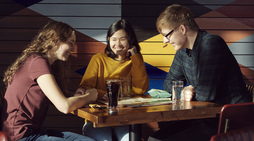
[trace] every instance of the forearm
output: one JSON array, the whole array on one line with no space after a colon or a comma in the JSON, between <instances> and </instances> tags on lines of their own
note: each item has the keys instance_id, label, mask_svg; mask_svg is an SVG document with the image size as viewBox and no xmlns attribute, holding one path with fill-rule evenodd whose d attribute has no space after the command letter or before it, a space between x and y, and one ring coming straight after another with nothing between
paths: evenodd
<instances>
[{"instance_id":1,"label":"forearm","mask_svg":"<svg viewBox=\"0 0 254 141\"><path fill-rule=\"evenodd\" d=\"M186 80L183 74L181 78L180 76L179 78L180 74L175 74L171 72L172 70L167 74L167 76L163 84L163 86L164 90L170 93L172 93L172 81L179 80L183 81L185 86L186 83ZM176 77L177 76L179 77Z\"/></svg>"},{"instance_id":2,"label":"forearm","mask_svg":"<svg viewBox=\"0 0 254 141\"><path fill-rule=\"evenodd\" d=\"M180 56L178 52L177 52L175 56L172 64L165 80L163 85L164 89L165 90L170 93L172 93L172 81L176 80L180 80L184 81L184 85L186 83L186 79L182 69L183 68L182 63L181 57Z\"/></svg>"},{"instance_id":3,"label":"forearm","mask_svg":"<svg viewBox=\"0 0 254 141\"><path fill-rule=\"evenodd\" d=\"M86 93L86 90L91 89L93 88L87 87L82 87L82 86L78 88L75 93L74 96L77 96L82 95ZM98 99L103 99L103 97L106 92L106 91L99 89L94 89L97 91L98 95Z\"/></svg>"},{"instance_id":4,"label":"forearm","mask_svg":"<svg viewBox=\"0 0 254 141\"><path fill-rule=\"evenodd\" d=\"M171 79L167 77L164 82L163 85L164 90L170 93L172 93L172 80Z\"/></svg>"},{"instance_id":5,"label":"forearm","mask_svg":"<svg viewBox=\"0 0 254 141\"><path fill-rule=\"evenodd\" d=\"M148 90L149 86L149 79L147 74L145 65L141 54L137 54L134 56L132 56L132 60L133 64L131 71L132 83L132 91L136 94L142 94L146 92Z\"/></svg>"},{"instance_id":6,"label":"forearm","mask_svg":"<svg viewBox=\"0 0 254 141\"><path fill-rule=\"evenodd\" d=\"M71 112L77 109L82 107L87 104L93 102L93 99L88 95L90 94L86 94L78 96L70 97L67 99L68 106L69 107L65 109L69 109L65 111L67 112L63 112L66 114Z\"/></svg>"}]
</instances>

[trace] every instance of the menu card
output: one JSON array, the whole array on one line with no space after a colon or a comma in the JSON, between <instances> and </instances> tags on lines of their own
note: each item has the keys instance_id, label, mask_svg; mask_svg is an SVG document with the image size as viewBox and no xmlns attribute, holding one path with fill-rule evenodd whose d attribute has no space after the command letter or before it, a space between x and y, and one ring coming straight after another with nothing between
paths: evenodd
<instances>
[{"instance_id":1,"label":"menu card","mask_svg":"<svg viewBox=\"0 0 254 141\"><path fill-rule=\"evenodd\" d=\"M130 107L138 107L149 106L160 105L172 103L171 98L147 98L137 97L135 98L131 98L119 101L118 100L118 104L123 106Z\"/></svg>"}]
</instances>

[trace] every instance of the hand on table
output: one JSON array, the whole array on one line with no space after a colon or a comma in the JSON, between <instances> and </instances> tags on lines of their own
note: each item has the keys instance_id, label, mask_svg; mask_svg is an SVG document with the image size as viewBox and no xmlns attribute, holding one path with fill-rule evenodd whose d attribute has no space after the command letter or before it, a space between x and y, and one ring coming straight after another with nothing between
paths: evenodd
<instances>
[{"instance_id":1,"label":"hand on table","mask_svg":"<svg viewBox=\"0 0 254 141\"><path fill-rule=\"evenodd\" d=\"M85 94L89 96L87 97L91 99L91 101L96 101L98 96L98 93L96 89L94 88L85 90L84 88L78 88L74 94L74 96L76 96L85 95Z\"/></svg>"},{"instance_id":2,"label":"hand on table","mask_svg":"<svg viewBox=\"0 0 254 141\"><path fill-rule=\"evenodd\" d=\"M103 100L107 100L106 101L108 100L108 96L106 92L103 96Z\"/></svg>"},{"instance_id":3,"label":"hand on table","mask_svg":"<svg viewBox=\"0 0 254 141\"><path fill-rule=\"evenodd\" d=\"M87 89L85 93L86 94L87 94L90 99L91 97L91 101L96 101L98 96L98 93L96 89L94 88L92 89Z\"/></svg>"},{"instance_id":4,"label":"hand on table","mask_svg":"<svg viewBox=\"0 0 254 141\"><path fill-rule=\"evenodd\" d=\"M85 89L80 87L81 88L78 88L74 94L74 96L77 96L84 95L86 91Z\"/></svg>"},{"instance_id":5,"label":"hand on table","mask_svg":"<svg viewBox=\"0 0 254 141\"><path fill-rule=\"evenodd\" d=\"M187 101L191 101L194 95L195 91L193 86L191 85L188 86L183 89L183 100Z\"/></svg>"}]
</instances>

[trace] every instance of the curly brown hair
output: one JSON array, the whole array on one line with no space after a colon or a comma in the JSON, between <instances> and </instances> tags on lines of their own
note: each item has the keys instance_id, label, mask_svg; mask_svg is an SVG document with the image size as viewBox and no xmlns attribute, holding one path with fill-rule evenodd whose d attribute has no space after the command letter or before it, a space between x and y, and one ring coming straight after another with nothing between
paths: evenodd
<instances>
[{"instance_id":1,"label":"curly brown hair","mask_svg":"<svg viewBox=\"0 0 254 141\"><path fill-rule=\"evenodd\" d=\"M36 54L42 56L46 58L48 53L53 50L57 50L57 45L59 42L63 42L67 41L68 38L70 38L74 30L72 27L67 24L60 22L54 21L50 21L52 22L47 23L38 33L35 37L30 43L27 47L15 61L13 64L8 67L4 74L4 78L3 80L6 85L11 84L13 75L15 74L17 70L21 67L23 62L32 54ZM64 74L63 70L67 70L62 68L64 67L63 62L64 61L55 61L51 66L52 69L55 77L60 87L63 86L61 79L63 79Z\"/></svg>"}]
</instances>

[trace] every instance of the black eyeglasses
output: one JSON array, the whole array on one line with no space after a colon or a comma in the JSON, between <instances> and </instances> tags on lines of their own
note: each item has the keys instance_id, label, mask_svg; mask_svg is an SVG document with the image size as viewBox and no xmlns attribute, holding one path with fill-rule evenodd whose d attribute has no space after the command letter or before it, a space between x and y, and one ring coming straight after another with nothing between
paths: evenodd
<instances>
[{"instance_id":1,"label":"black eyeglasses","mask_svg":"<svg viewBox=\"0 0 254 141\"><path fill-rule=\"evenodd\" d=\"M172 34L177 27L180 27L178 26L176 27L163 37L167 37L166 38L171 34Z\"/></svg>"}]
</instances>

